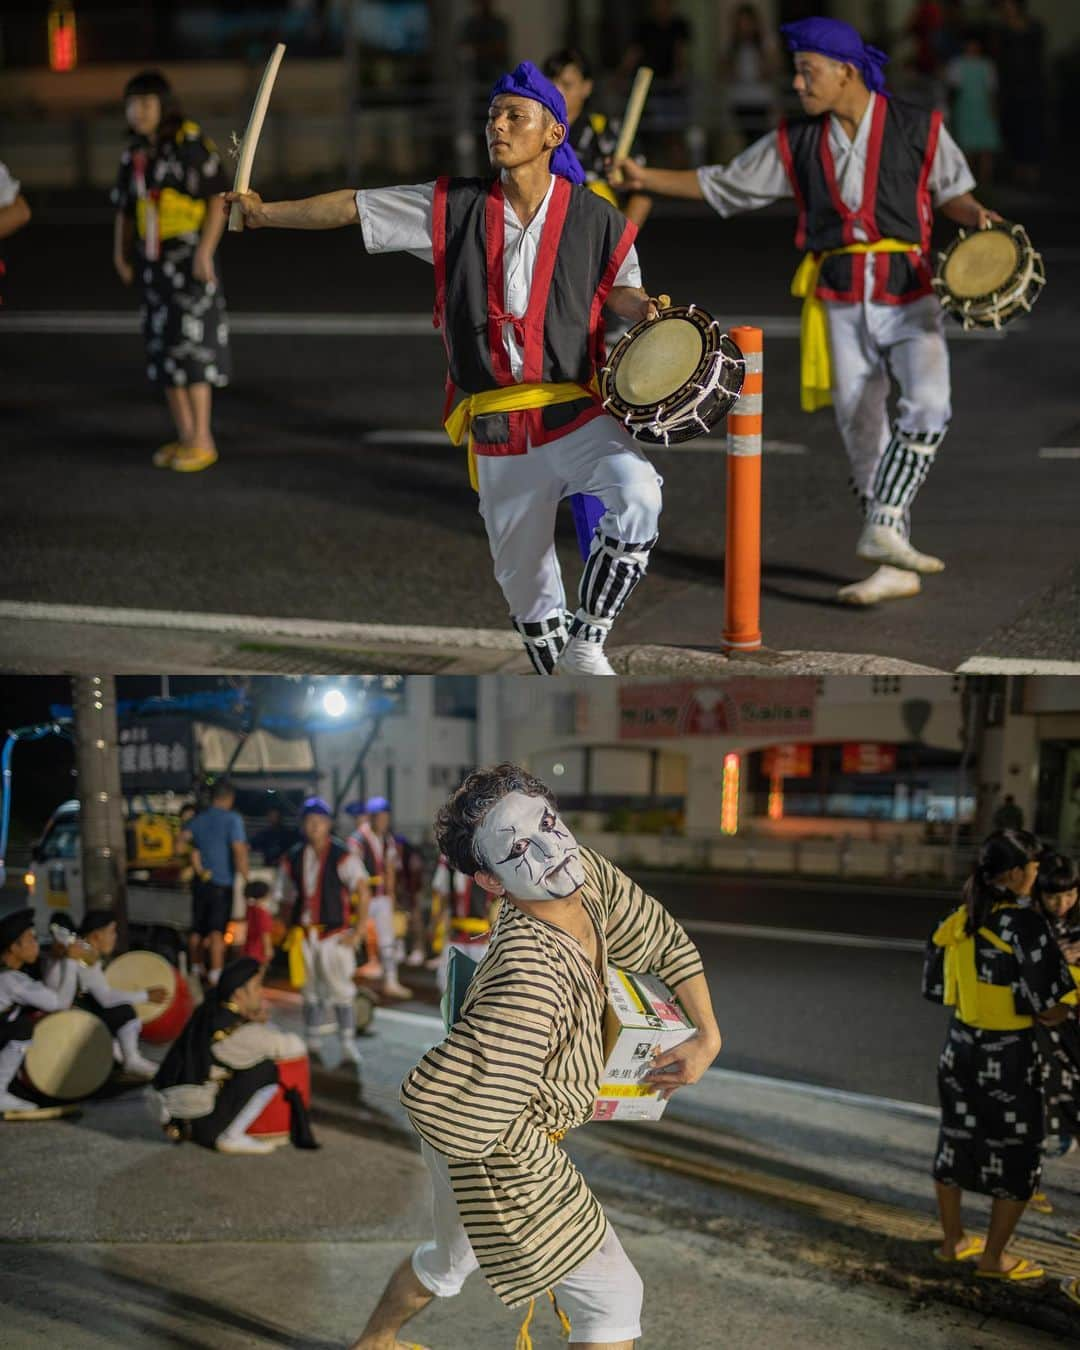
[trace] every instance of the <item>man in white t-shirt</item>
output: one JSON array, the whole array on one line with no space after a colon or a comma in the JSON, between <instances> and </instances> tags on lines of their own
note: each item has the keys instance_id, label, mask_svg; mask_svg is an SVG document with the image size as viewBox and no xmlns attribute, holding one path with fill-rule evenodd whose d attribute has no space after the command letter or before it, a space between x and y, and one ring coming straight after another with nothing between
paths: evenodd
<instances>
[{"instance_id":1,"label":"man in white t-shirt","mask_svg":"<svg viewBox=\"0 0 1080 1350\"><path fill-rule=\"evenodd\" d=\"M494 179L449 179L413 186L332 193L296 202L263 203L257 193L225 194L226 201L239 203L247 225L316 230L359 223L368 252L407 251L435 266L435 323L442 328L449 362L448 411L454 387L466 395L446 423L455 444L468 436L470 468L501 589L537 674L560 672L614 674L602 646L628 597L643 576L658 533L662 481L625 429L606 414L591 384L604 359L603 307L635 323L658 312L643 289L633 240L637 229L613 207L583 187L584 171L566 141L567 119L563 95L530 63L523 63L493 88L486 133ZM561 499L578 493L599 498L603 506L580 583L577 609L569 613L554 542L556 512Z\"/></svg>"}]
</instances>

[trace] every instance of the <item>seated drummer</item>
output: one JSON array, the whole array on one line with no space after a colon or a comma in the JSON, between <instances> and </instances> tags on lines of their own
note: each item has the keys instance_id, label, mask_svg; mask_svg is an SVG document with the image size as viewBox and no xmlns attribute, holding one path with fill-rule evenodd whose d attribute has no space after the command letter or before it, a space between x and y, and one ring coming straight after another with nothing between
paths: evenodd
<instances>
[{"instance_id":1,"label":"seated drummer","mask_svg":"<svg viewBox=\"0 0 1080 1350\"><path fill-rule=\"evenodd\" d=\"M303 1057L306 1053L302 1039L270 1025L262 996L263 969L258 961L246 956L226 966L217 982L170 1049L148 1091L150 1101L169 1136L178 1142L187 1139L221 1152L236 1154L268 1154L276 1144L246 1133L277 1093L279 1084L276 1060ZM295 1088L284 1090L291 1106L291 1140L298 1147L315 1147L304 1106Z\"/></svg>"},{"instance_id":2,"label":"seated drummer","mask_svg":"<svg viewBox=\"0 0 1080 1350\"><path fill-rule=\"evenodd\" d=\"M76 1005L96 1015L106 1024L114 1041L114 1054L127 1073L151 1079L157 1071L157 1064L139 1053L139 1039L142 1025L133 1005L147 1002L162 1004L168 999L168 989L159 986L144 990L116 990L109 985L104 968L115 950L117 939L117 924L112 910L96 909L87 912L78 930L86 949L77 954L78 995ZM52 986L58 967L55 961L46 976L46 983Z\"/></svg>"},{"instance_id":3,"label":"seated drummer","mask_svg":"<svg viewBox=\"0 0 1080 1350\"><path fill-rule=\"evenodd\" d=\"M28 974L23 969L37 961L41 950L34 930L34 910L26 907L0 919L0 1118L13 1119L38 1113L37 1105L11 1091L10 1086L19 1070L32 1039L34 1012L54 1012L70 1007L77 988L77 963L65 954L58 962L57 981L52 989Z\"/></svg>"}]
</instances>

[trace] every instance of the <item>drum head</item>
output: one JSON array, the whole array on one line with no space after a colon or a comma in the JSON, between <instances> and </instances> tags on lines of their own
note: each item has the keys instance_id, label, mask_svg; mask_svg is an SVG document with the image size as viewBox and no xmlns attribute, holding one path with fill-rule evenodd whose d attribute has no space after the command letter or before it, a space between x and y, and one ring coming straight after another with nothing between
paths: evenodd
<instances>
[{"instance_id":1,"label":"drum head","mask_svg":"<svg viewBox=\"0 0 1080 1350\"><path fill-rule=\"evenodd\" d=\"M689 320L678 317L660 318L636 336L623 354L614 372L613 382L616 393L627 405L640 406L656 405L685 385L693 375L702 359L704 348L703 336L699 327Z\"/></svg>"},{"instance_id":2,"label":"drum head","mask_svg":"<svg viewBox=\"0 0 1080 1350\"><path fill-rule=\"evenodd\" d=\"M171 994L176 985L177 971L171 964L155 952L137 950L128 952L113 960L106 968L106 978L110 987L118 991L143 990L158 986L166 988ZM134 1005L136 1013L144 1024L151 1022L165 1013L170 1005L171 999L162 1004L142 1003Z\"/></svg>"},{"instance_id":3,"label":"drum head","mask_svg":"<svg viewBox=\"0 0 1080 1350\"><path fill-rule=\"evenodd\" d=\"M358 988L354 1003L356 1018L356 1028L358 1033L364 1033L370 1025L374 1017L375 1005L373 997L366 991Z\"/></svg>"},{"instance_id":4,"label":"drum head","mask_svg":"<svg viewBox=\"0 0 1080 1350\"><path fill-rule=\"evenodd\" d=\"M949 292L959 300L973 299L990 295L1003 289L1017 273L1021 259L1020 249L1012 234L1000 229L985 229L971 234L958 242L946 259L943 267L942 278Z\"/></svg>"},{"instance_id":5,"label":"drum head","mask_svg":"<svg viewBox=\"0 0 1080 1350\"><path fill-rule=\"evenodd\" d=\"M32 1040L25 1058L24 1071L32 1086L43 1095L62 1101L74 1101L91 1095L103 1086L109 1077L113 1066L112 1038L105 1024L93 1014L77 1008L48 1014L36 1024Z\"/></svg>"}]
</instances>

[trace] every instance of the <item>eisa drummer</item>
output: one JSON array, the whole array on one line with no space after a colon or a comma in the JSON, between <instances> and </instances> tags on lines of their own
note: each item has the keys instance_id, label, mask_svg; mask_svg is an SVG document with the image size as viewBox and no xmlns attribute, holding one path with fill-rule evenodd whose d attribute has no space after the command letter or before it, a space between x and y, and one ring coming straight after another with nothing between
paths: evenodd
<instances>
[{"instance_id":1,"label":"eisa drummer","mask_svg":"<svg viewBox=\"0 0 1080 1350\"><path fill-rule=\"evenodd\" d=\"M807 251L791 289L803 298L802 407L808 412L832 402L864 519L856 555L879 565L872 575L839 591L840 601L861 606L919 593L921 575L943 571L944 562L916 549L910 541L910 511L946 432L951 414L949 364L941 307L932 289L929 245L934 208L959 225L978 229L1001 219L973 197L974 180L963 154L942 124L942 114L890 96L885 88L885 54L865 42L851 24L815 16L781 27L795 66L794 88L805 112L748 147L726 166L706 166L695 172L644 169L630 161L621 164L628 189L704 200L724 217L794 196L799 214L795 246ZM887 410L890 373L900 387L897 414L890 427Z\"/></svg>"},{"instance_id":2,"label":"eisa drummer","mask_svg":"<svg viewBox=\"0 0 1080 1350\"><path fill-rule=\"evenodd\" d=\"M154 1115L176 1141L187 1139L224 1153L262 1155L272 1152L276 1144L248 1133L279 1090L278 1061L305 1057L304 1041L269 1024L262 996L263 969L257 960L245 956L225 967L221 976L170 1049L146 1095ZM295 1089L285 1089L292 1113L291 1138L298 1147L315 1147L303 1103Z\"/></svg>"},{"instance_id":3,"label":"eisa drummer","mask_svg":"<svg viewBox=\"0 0 1080 1350\"><path fill-rule=\"evenodd\" d=\"M54 1012L69 1008L77 991L77 963L66 954L57 961L58 977L52 989L29 975L22 969L38 960L40 948L34 929L34 910L26 907L0 920L0 1117L7 1119L39 1113L36 1104L11 1091L11 1085L22 1064L32 1038L34 1012Z\"/></svg>"},{"instance_id":4,"label":"eisa drummer","mask_svg":"<svg viewBox=\"0 0 1080 1350\"><path fill-rule=\"evenodd\" d=\"M77 977L79 993L75 1004L101 1018L114 1038L114 1053L127 1072L138 1077L152 1078L157 1071L157 1064L139 1053L139 1038L142 1025L133 1005L147 1002L162 1004L168 1000L168 991L160 986L144 990L116 990L110 987L105 974L104 966L115 950L117 939L117 924L112 910L99 909L88 911L79 927L79 935L85 945L85 955L77 952ZM59 977L63 961L50 963L45 981L51 988Z\"/></svg>"}]
</instances>

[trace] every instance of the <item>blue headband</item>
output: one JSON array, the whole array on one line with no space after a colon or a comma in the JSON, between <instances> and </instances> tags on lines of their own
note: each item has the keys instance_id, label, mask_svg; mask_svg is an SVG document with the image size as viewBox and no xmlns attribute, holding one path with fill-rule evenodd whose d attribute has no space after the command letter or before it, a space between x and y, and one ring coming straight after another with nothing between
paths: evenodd
<instances>
[{"instance_id":1,"label":"blue headband","mask_svg":"<svg viewBox=\"0 0 1080 1350\"><path fill-rule=\"evenodd\" d=\"M317 796L306 798L301 809L301 816L314 815L322 815L328 817L332 817L333 813L325 800Z\"/></svg>"},{"instance_id":2,"label":"blue headband","mask_svg":"<svg viewBox=\"0 0 1080 1350\"><path fill-rule=\"evenodd\" d=\"M514 94L537 102L547 109L565 129L569 126L565 101L560 91L533 63L526 61L519 64L513 72L502 76L493 86L489 102L503 94ZM572 148L565 141L552 152L550 167L552 174L560 175L577 184L585 183L585 172Z\"/></svg>"},{"instance_id":3,"label":"blue headband","mask_svg":"<svg viewBox=\"0 0 1080 1350\"><path fill-rule=\"evenodd\" d=\"M849 63L859 70L868 89L888 97L885 87L884 67L888 60L886 53L864 41L856 29L844 21L822 17L813 17L782 25L781 31L790 52L804 51L817 53L839 61Z\"/></svg>"}]
</instances>

